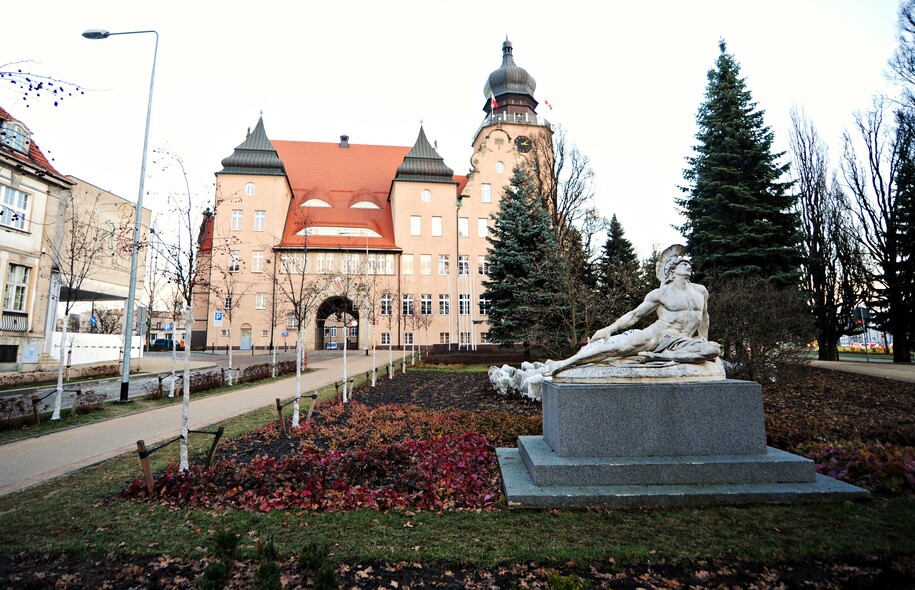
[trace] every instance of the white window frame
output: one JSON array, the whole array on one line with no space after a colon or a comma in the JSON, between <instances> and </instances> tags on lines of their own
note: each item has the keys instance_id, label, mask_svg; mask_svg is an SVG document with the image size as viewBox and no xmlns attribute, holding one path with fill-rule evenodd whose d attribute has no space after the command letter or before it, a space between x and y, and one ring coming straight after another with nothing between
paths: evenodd
<instances>
[{"instance_id":1,"label":"white window frame","mask_svg":"<svg viewBox=\"0 0 915 590\"><path fill-rule=\"evenodd\" d=\"M489 183L482 183L481 186L481 203L492 203L492 185Z\"/></svg>"},{"instance_id":2,"label":"white window frame","mask_svg":"<svg viewBox=\"0 0 915 590\"><path fill-rule=\"evenodd\" d=\"M264 272L264 266L265 260L264 256L263 251L254 251L252 254L252 272L259 273Z\"/></svg>"},{"instance_id":3,"label":"white window frame","mask_svg":"<svg viewBox=\"0 0 915 590\"><path fill-rule=\"evenodd\" d=\"M402 254L401 259L401 271L403 275L414 275L414 258L413 254Z\"/></svg>"},{"instance_id":4,"label":"white window frame","mask_svg":"<svg viewBox=\"0 0 915 590\"><path fill-rule=\"evenodd\" d=\"M13 264L9 264L7 268L7 273L4 294L3 307L4 311L9 311L25 313L27 308L28 285L30 268L26 266Z\"/></svg>"},{"instance_id":5,"label":"white window frame","mask_svg":"<svg viewBox=\"0 0 915 590\"><path fill-rule=\"evenodd\" d=\"M261 310L266 310L268 307L268 293L264 292L258 292L255 297L256 309Z\"/></svg>"},{"instance_id":6,"label":"white window frame","mask_svg":"<svg viewBox=\"0 0 915 590\"><path fill-rule=\"evenodd\" d=\"M446 276L450 274L450 255L444 254L446 255L439 255L438 266L438 274L441 276Z\"/></svg>"},{"instance_id":7,"label":"white window frame","mask_svg":"<svg viewBox=\"0 0 915 590\"><path fill-rule=\"evenodd\" d=\"M432 255L428 254L420 254L420 275L432 275Z\"/></svg>"},{"instance_id":8,"label":"white window frame","mask_svg":"<svg viewBox=\"0 0 915 590\"><path fill-rule=\"evenodd\" d=\"M439 315L450 315L450 294L439 294Z\"/></svg>"},{"instance_id":9,"label":"white window frame","mask_svg":"<svg viewBox=\"0 0 915 590\"><path fill-rule=\"evenodd\" d=\"M478 256L478 274L482 276L488 276L490 263L489 262L487 256Z\"/></svg>"},{"instance_id":10,"label":"white window frame","mask_svg":"<svg viewBox=\"0 0 915 590\"><path fill-rule=\"evenodd\" d=\"M229 257L230 257L228 269L229 272L239 272L240 268L240 251L234 250L230 252Z\"/></svg>"},{"instance_id":11,"label":"white window frame","mask_svg":"<svg viewBox=\"0 0 915 590\"><path fill-rule=\"evenodd\" d=\"M384 332L382 333L381 334L381 344L384 345L391 345L391 333L389 332Z\"/></svg>"},{"instance_id":12,"label":"white window frame","mask_svg":"<svg viewBox=\"0 0 915 590\"><path fill-rule=\"evenodd\" d=\"M488 235L488 224L489 218L478 218L478 227L477 229L479 238L486 238Z\"/></svg>"},{"instance_id":13,"label":"white window frame","mask_svg":"<svg viewBox=\"0 0 915 590\"><path fill-rule=\"evenodd\" d=\"M385 293L381 295L380 306L380 315L384 316L388 316L392 315L393 311L393 295L390 293Z\"/></svg>"},{"instance_id":14,"label":"white window frame","mask_svg":"<svg viewBox=\"0 0 915 590\"><path fill-rule=\"evenodd\" d=\"M431 236L436 237L442 237L443 226L442 217L440 216L431 216Z\"/></svg>"},{"instance_id":15,"label":"white window frame","mask_svg":"<svg viewBox=\"0 0 915 590\"><path fill-rule=\"evenodd\" d=\"M432 294L421 294L420 305L420 315L427 316L432 314Z\"/></svg>"},{"instance_id":16,"label":"white window frame","mask_svg":"<svg viewBox=\"0 0 915 590\"><path fill-rule=\"evenodd\" d=\"M402 294L402 305L401 312L403 316L411 316L415 314L415 303L414 298L412 294Z\"/></svg>"},{"instance_id":17,"label":"white window frame","mask_svg":"<svg viewBox=\"0 0 915 590\"><path fill-rule=\"evenodd\" d=\"M254 215L254 231L259 232L265 231L266 223L266 210L255 210Z\"/></svg>"},{"instance_id":18,"label":"white window frame","mask_svg":"<svg viewBox=\"0 0 915 590\"><path fill-rule=\"evenodd\" d=\"M491 305L491 300L484 297L480 297L478 302L479 310L479 315L484 316L488 315Z\"/></svg>"},{"instance_id":19,"label":"white window frame","mask_svg":"<svg viewBox=\"0 0 915 590\"><path fill-rule=\"evenodd\" d=\"M410 217L410 235L413 236L418 237L422 235L421 228L422 227L421 216L416 216L414 215Z\"/></svg>"},{"instance_id":20,"label":"white window frame","mask_svg":"<svg viewBox=\"0 0 915 590\"><path fill-rule=\"evenodd\" d=\"M464 238L469 238L469 217L460 217L458 220L458 233L459 237Z\"/></svg>"},{"instance_id":21,"label":"white window frame","mask_svg":"<svg viewBox=\"0 0 915 590\"><path fill-rule=\"evenodd\" d=\"M244 192L247 196L251 196L255 194L256 189L256 185L252 182L247 182L244 188Z\"/></svg>"},{"instance_id":22,"label":"white window frame","mask_svg":"<svg viewBox=\"0 0 915 590\"><path fill-rule=\"evenodd\" d=\"M4 185L2 188L2 207L0 207L0 225L22 231L29 231L28 221L29 195L23 192Z\"/></svg>"},{"instance_id":23,"label":"white window frame","mask_svg":"<svg viewBox=\"0 0 915 590\"><path fill-rule=\"evenodd\" d=\"M413 332L404 332L404 344L407 345L412 345L414 342L413 336Z\"/></svg>"},{"instance_id":24,"label":"white window frame","mask_svg":"<svg viewBox=\"0 0 915 590\"><path fill-rule=\"evenodd\" d=\"M243 210L239 209L233 209L231 212L230 230L237 231L243 229Z\"/></svg>"},{"instance_id":25,"label":"white window frame","mask_svg":"<svg viewBox=\"0 0 915 590\"><path fill-rule=\"evenodd\" d=\"M469 266L469 255L459 255L458 260L458 275L470 275Z\"/></svg>"},{"instance_id":26,"label":"white window frame","mask_svg":"<svg viewBox=\"0 0 915 590\"><path fill-rule=\"evenodd\" d=\"M459 309L458 311L460 316L467 316L471 315L470 294L458 294L459 300Z\"/></svg>"}]
</instances>

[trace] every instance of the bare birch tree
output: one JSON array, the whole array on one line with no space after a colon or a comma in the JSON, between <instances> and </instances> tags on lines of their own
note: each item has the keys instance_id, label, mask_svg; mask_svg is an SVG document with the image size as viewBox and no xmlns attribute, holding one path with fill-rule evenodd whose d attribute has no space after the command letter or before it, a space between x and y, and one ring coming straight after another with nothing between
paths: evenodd
<instances>
[{"instance_id":1,"label":"bare birch tree","mask_svg":"<svg viewBox=\"0 0 915 590\"><path fill-rule=\"evenodd\" d=\"M96 269L105 246L97 222L100 206L101 194L87 200L74 198L71 190L62 206L64 218L63 238L57 243L52 239L46 240L46 252L51 261L52 272L60 278L60 296L59 303L63 308L63 318L56 391L54 396L52 420L60 420L64 374L66 362L68 319L75 303L80 300L80 295L84 281Z\"/></svg>"}]
</instances>

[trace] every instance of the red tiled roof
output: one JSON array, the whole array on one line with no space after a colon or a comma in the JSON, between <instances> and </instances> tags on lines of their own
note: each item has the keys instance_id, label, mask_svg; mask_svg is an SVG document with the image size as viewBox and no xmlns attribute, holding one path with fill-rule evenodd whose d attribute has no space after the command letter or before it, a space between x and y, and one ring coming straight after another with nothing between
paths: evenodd
<instances>
[{"instance_id":1,"label":"red tiled roof","mask_svg":"<svg viewBox=\"0 0 915 590\"><path fill-rule=\"evenodd\" d=\"M382 237L367 239L363 236L308 236L307 248L351 248L396 249L392 217L388 195L398 167L411 148L399 146L379 146L352 144L343 149L336 143L281 141L271 141L284 165L294 196L291 202L283 237L279 245L289 247L302 247L306 245L304 236L295 234L307 226L320 227L368 228ZM308 199L320 199L331 207L300 207ZM365 201L375 204L378 208L351 208L354 204Z\"/></svg>"},{"instance_id":2,"label":"red tiled roof","mask_svg":"<svg viewBox=\"0 0 915 590\"><path fill-rule=\"evenodd\" d=\"M0 149L4 154L33 165L62 178L62 174L56 170L40 149L34 140L30 140L30 146L28 156L10 148L0 145ZM19 121L13 117L4 109L0 106L0 121L12 120Z\"/></svg>"}]
</instances>

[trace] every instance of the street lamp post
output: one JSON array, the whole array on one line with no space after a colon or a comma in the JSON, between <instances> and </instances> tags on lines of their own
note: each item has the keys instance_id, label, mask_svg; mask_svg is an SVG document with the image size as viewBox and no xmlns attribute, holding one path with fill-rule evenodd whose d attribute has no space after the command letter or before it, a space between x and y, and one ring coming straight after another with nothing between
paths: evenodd
<instances>
[{"instance_id":1,"label":"street lamp post","mask_svg":"<svg viewBox=\"0 0 915 590\"><path fill-rule=\"evenodd\" d=\"M103 39L116 35L144 34L150 33L155 35L155 43L150 82L142 157L137 201L135 208L135 220L133 236L131 247L131 266L127 300L125 312L124 337L124 349L119 402L129 402L130 367L132 346L132 336L138 265L138 256L142 214L142 205L144 190L152 101L159 35L156 30L149 30L118 32L113 33L105 30L91 29L82 33L83 37L94 40Z\"/></svg>"}]
</instances>

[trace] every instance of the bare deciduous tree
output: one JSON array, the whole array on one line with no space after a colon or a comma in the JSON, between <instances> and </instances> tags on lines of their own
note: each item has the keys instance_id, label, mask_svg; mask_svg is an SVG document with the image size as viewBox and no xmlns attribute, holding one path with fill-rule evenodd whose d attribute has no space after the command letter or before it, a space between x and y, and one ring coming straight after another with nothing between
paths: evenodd
<instances>
[{"instance_id":1,"label":"bare deciduous tree","mask_svg":"<svg viewBox=\"0 0 915 590\"><path fill-rule=\"evenodd\" d=\"M915 165L915 121L912 114L903 109L895 111L892 123L884 120L889 110L886 100L878 98L870 111L855 116L855 139L848 131L844 137L844 150L842 169L845 181L855 201L854 212L858 219L863 246L879 270L871 277L878 286L877 291L886 309L886 330L894 336L894 362L911 363L912 300L913 280L912 238L910 231L913 215L915 185L911 168ZM857 144L863 149L864 163L858 157Z\"/></svg>"},{"instance_id":2,"label":"bare deciduous tree","mask_svg":"<svg viewBox=\"0 0 915 590\"><path fill-rule=\"evenodd\" d=\"M838 360L838 341L851 322L853 309L866 297L867 281L863 261L864 257L852 221L850 204L835 179L830 182L828 151L812 123L797 109L791 111L792 129L790 143L793 170L797 178L796 187L799 193L798 206L803 230L804 270L804 286L816 325L820 360Z\"/></svg>"},{"instance_id":3,"label":"bare deciduous tree","mask_svg":"<svg viewBox=\"0 0 915 590\"><path fill-rule=\"evenodd\" d=\"M80 301L80 295L84 281L96 269L104 247L97 221L100 208L101 194L96 194L94 198L76 199L71 192L65 194L65 199L61 206L64 221L61 240L47 239L46 244L46 252L51 261L52 272L60 284L60 296L59 303L63 308L63 317L68 319L76 301ZM68 320L62 323L62 331L56 391L54 395L52 421L60 419L67 341Z\"/></svg>"}]
</instances>

